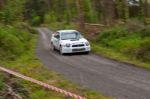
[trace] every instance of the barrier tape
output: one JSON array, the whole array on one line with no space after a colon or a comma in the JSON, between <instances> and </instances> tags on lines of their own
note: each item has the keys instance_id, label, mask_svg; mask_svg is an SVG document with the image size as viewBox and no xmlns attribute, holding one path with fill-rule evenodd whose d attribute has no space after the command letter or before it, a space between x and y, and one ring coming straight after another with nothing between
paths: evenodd
<instances>
[{"instance_id":1,"label":"barrier tape","mask_svg":"<svg viewBox=\"0 0 150 99\"><path fill-rule=\"evenodd\" d=\"M39 85L44 87L48 89L50 89L54 91L58 92L70 97L77 99L86 99L86 98L75 94L68 91L66 91L64 90L53 86L42 82L37 80L30 77L28 77L13 71L5 68L4 67L0 67L0 70L7 73L11 74L15 76L23 79L31 82Z\"/></svg>"}]
</instances>

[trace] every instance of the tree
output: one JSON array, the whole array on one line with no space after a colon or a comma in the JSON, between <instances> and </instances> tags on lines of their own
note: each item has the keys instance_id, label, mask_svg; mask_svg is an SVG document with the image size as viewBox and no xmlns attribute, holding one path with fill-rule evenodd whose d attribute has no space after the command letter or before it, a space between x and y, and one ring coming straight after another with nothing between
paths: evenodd
<instances>
[{"instance_id":1,"label":"tree","mask_svg":"<svg viewBox=\"0 0 150 99\"><path fill-rule=\"evenodd\" d=\"M66 10L66 23L69 24L71 19L71 14L70 10L71 6L70 8L70 2L69 1L71 0L65 0Z\"/></svg>"},{"instance_id":2,"label":"tree","mask_svg":"<svg viewBox=\"0 0 150 99\"><path fill-rule=\"evenodd\" d=\"M143 6L144 4L143 8L144 7L143 9L144 11L144 15L147 19L147 17L150 17L150 10L148 0L144 0L143 3L144 1Z\"/></svg>"},{"instance_id":3,"label":"tree","mask_svg":"<svg viewBox=\"0 0 150 99\"><path fill-rule=\"evenodd\" d=\"M4 0L0 0L0 8L1 10L4 5L5 0L4 2Z\"/></svg>"},{"instance_id":4,"label":"tree","mask_svg":"<svg viewBox=\"0 0 150 99\"><path fill-rule=\"evenodd\" d=\"M140 11L139 16L141 21L142 20L146 25L147 22L146 21L148 17L149 19L150 15L150 11L149 13L150 8L149 7L148 0L140 0Z\"/></svg>"},{"instance_id":5,"label":"tree","mask_svg":"<svg viewBox=\"0 0 150 99\"><path fill-rule=\"evenodd\" d=\"M129 10L128 1L127 0L123 0L124 13L124 14L123 18L126 23L127 19L129 19Z\"/></svg>"},{"instance_id":6,"label":"tree","mask_svg":"<svg viewBox=\"0 0 150 99\"><path fill-rule=\"evenodd\" d=\"M144 24L146 19L145 12L144 10L146 10L144 6L144 4L143 0L139 0L140 4L140 11L139 16L140 20L144 22ZM144 1L145 1L146 0L144 0Z\"/></svg>"},{"instance_id":7,"label":"tree","mask_svg":"<svg viewBox=\"0 0 150 99\"><path fill-rule=\"evenodd\" d=\"M117 14L119 19L123 19L124 22L126 22L126 21L129 17L129 8L128 1L126 0L116 0L116 2Z\"/></svg>"},{"instance_id":8,"label":"tree","mask_svg":"<svg viewBox=\"0 0 150 99\"><path fill-rule=\"evenodd\" d=\"M112 0L107 1L109 0L101 0L102 16L102 19L104 24L107 25L111 25L112 24L114 20L116 15L115 12L115 2Z\"/></svg>"},{"instance_id":9,"label":"tree","mask_svg":"<svg viewBox=\"0 0 150 99\"><path fill-rule=\"evenodd\" d=\"M102 16L102 9L101 0L92 0L93 8L93 9L95 13L96 18L97 16L97 20L95 20L99 23L102 21L100 20Z\"/></svg>"},{"instance_id":10,"label":"tree","mask_svg":"<svg viewBox=\"0 0 150 99\"><path fill-rule=\"evenodd\" d=\"M2 6L1 7L0 14L0 18L2 22L6 24L10 24L16 21L21 21L23 18L22 13L24 9L23 8L24 0L19 1L21 0L12 0L14 1L10 0L4 1L1 0Z\"/></svg>"},{"instance_id":11,"label":"tree","mask_svg":"<svg viewBox=\"0 0 150 99\"><path fill-rule=\"evenodd\" d=\"M89 23L93 23L96 22L97 19L96 14L93 7L93 2L90 0L82 0L81 4L82 2L82 8L84 9L82 9L84 12L84 17L85 21Z\"/></svg>"},{"instance_id":12,"label":"tree","mask_svg":"<svg viewBox=\"0 0 150 99\"><path fill-rule=\"evenodd\" d=\"M27 0L25 4L25 10L24 15L25 19L29 20L32 25L38 25L44 22L44 17L47 10L47 6L45 2L46 1L40 0Z\"/></svg>"},{"instance_id":13,"label":"tree","mask_svg":"<svg viewBox=\"0 0 150 99\"><path fill-rule=\"evenodd\" d=\"M78 13L78 19L80 26L80 30L83 30L85 28L84 21L84 14L80 3L82 2L80 0L76 0L76 5Z\"/></svg>"}]
</instances>

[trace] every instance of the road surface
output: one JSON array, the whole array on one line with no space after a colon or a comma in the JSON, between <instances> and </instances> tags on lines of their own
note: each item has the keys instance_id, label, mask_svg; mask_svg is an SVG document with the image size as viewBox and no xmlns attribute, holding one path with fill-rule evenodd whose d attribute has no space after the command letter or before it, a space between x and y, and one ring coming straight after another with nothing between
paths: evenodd
<instances>
[{"instance_id":1,"label":"road surface","mask_svg":"<svg viewBox=\"0 0 150 99\"><path fill-rule=\"evenodd\" d=\"M139 68L126 64L118 62L99 56L92 54L87 55L83 54L64 55L64 56L58 54L60 53L52 51L50 49L50 41L51 33L52 33L49 29L45 28L38 28L39 34L40 34L36 52L38 57L48 68L57 72L63 75L67 79L71 81L81 85L97 91L102 93L105 95L116 97L118 99L150 99L150 70L143 69Z\"/></svg>"}]
</instances>

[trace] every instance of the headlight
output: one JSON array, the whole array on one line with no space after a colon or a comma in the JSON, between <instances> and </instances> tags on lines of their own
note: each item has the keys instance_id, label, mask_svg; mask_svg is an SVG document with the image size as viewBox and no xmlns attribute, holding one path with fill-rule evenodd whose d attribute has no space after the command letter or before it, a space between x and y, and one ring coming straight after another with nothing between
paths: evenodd
<instances>
[{"instance_id":1,"label":"headlight","mask_svg":"<svg viewBox=\"0 0 150 99\"><path fill-rule=\"evenodd\" d=\"M69 47L72 45L68 43L64 46Z\"/></svg>"},{"instance_id":2,"label":"headlight","mask_svg":"<svg viewBox=\"0 0 150 99\"><path fill-rule=\"evenodd\" d=\"M89 46L90 45L89 42L85 42L86 46Z\"/></svg>"}]
</instances>

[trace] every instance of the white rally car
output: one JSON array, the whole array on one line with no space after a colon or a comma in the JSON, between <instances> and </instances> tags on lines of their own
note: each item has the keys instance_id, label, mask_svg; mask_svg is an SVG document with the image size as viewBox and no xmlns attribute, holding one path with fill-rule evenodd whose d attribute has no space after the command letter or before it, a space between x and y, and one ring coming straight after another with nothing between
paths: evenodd
<instances>
[{"instance_id":1,"label":"white rally car","mask_svg":"<svg viewBox=\"0 0 150 99\"><path fill-rule=\"evenodd\" d=\"M58 31L53 34L52 33L51 42L51 46L54 51L55 49L59 50L60 54L71 53L81 52L85 52L89 53L91 49L89 42L77 31L75 30L60 30Z\"/></svg>"}]
</instances>

